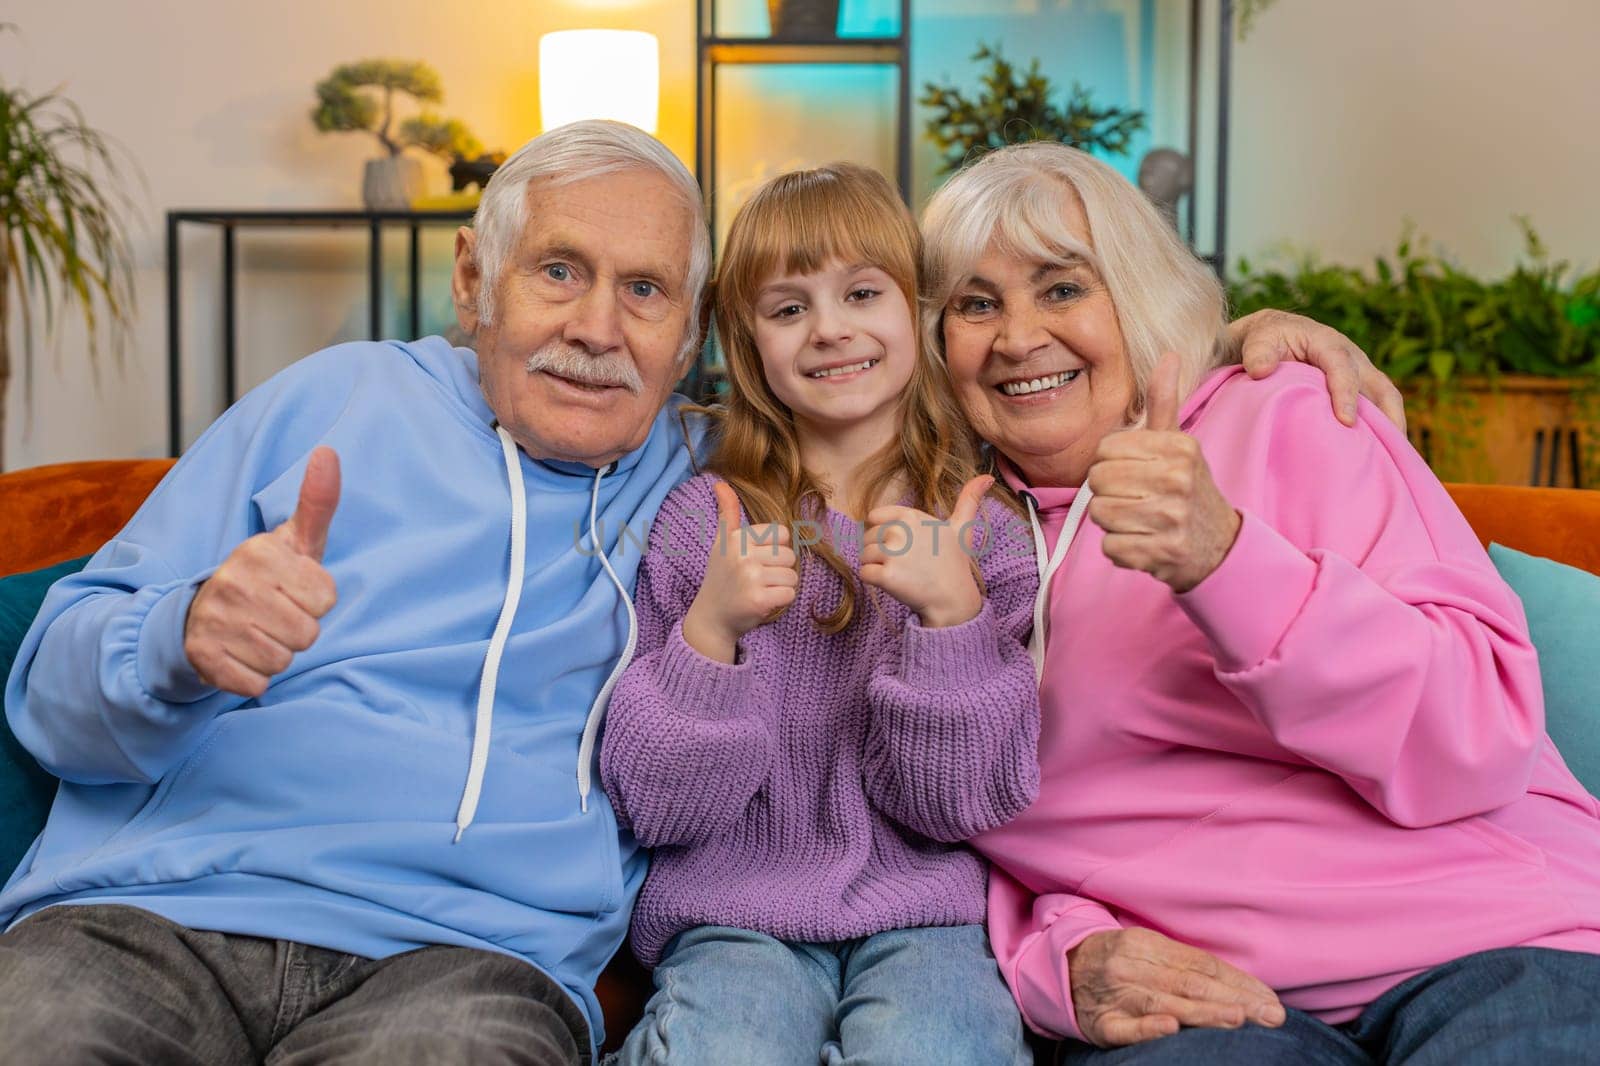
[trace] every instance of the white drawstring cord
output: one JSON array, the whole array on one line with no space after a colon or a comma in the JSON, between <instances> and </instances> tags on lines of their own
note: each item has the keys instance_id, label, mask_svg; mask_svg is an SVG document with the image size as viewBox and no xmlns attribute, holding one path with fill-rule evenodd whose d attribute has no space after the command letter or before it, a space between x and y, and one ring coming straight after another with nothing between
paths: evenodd
<instances>
[{"instance_id":1,"label":"white drawstring cord","mask_svg":"<svg viewBox=\"0 0 1600 1066\"><path fill-rule=\"evenodd\" d=\"M592 788L592 762L599 731L610 696L622 673L631 662L637 646L637 617L633 603L624 585L610 563L602 541L597 532L597 502L601 479L610 468L596 472L591 497L589 532L591 544L603 567L621 597L628 616L628 634L623 652L591 707L581 739L578 758L577 775L581 811L587 813L587 800Z\"/></svg>"},{"instance_id":2,"label":"white drawstring cord","mask_svg":"<svg viewBox=\"0 0 1600 1066\"><path fill-rule=\"evenodd\" d=\"M458 843L475 816L480 797L489 754L495 694L500 662L518 606L524 580L526 527L526 496L520 461L514 441L504 428L497 425L496 432L501 442L510 491L512 512L509 577L501 612L493 633L485 659L480 682L468 776L456 817L457 828L453 843Z\"/></svg>"},{"instance_id":3,"label":"white drawstring cord","mask_svg":"<svg viewBox=\"0 0 1600 1066\"><path fill-rule=\"evenodd\" d=\"M1040 574L1040 581L1034 605L1033 626L1028 645L1028 651L1035 667L1037 681L1042 681L1050 585L1055 572L1059 569L1079 528L1093 494L1086 482L1078 491L1069 509L1054 552L1046 559L1046 538L1037 514L1035 501L1031 493L1022 493L1028 509L1033 534L1037 566Z\"/></svg>"}]
</instances>

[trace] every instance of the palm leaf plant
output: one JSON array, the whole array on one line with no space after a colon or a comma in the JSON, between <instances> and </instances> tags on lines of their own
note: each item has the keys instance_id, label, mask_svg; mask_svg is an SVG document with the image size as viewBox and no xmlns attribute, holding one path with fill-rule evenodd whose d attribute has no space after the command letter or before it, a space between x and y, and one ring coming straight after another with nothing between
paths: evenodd
<instances>
[{"instance_id":1,"label":"palm leaf plant","mask_svg":"<svg viewBox=\"0 0 1600 1066\"><path fill-rule=\"evenodd\" d=\"M37 95L0 80L0 468L4 460L6 398L12 374L11 342L12 288L17 289L25 378L32 383L37 333L53 334L62 317L76 310L87 328L90 368L98 369L103 324L110 324L116 353L120 356L133 306L131 255L120 211L130 205L126 197L115 192L122 170L119 154L106 136L89 125L79 107L56 90ZM15 32L13 24L0 23L0 32Z\"/></svg>"}]
</instances>

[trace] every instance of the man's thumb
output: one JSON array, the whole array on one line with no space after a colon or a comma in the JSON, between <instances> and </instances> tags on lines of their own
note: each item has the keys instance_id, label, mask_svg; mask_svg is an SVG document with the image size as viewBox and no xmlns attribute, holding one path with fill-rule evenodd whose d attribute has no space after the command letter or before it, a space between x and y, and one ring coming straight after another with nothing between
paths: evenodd
<instances>
[{"instance_id":1,"label":"man's thumb","mask_svg":"<svg viewBox=\"0 0 1600 1066\"><path fill-rule=\"evenodd\" d=\"M288 521L294 545L299 552L321 562L326 546L329 526L338 503L341 489L340 466L337 452L326 446L319 446L310 454L304 474L295 511Z\"/></svg>"},{"instance_id":2,"label":"man's thumb","mask_svg":"<svg viewBox=\"0 0 1600 1066\"><path fill-rule=\"evenodd\" d=\"M725 482L714 483L713 489L717 504L719 532L730 535L735 534L742 525L742 516L738 496L732 487Z\"/></svg>"},{"instance_id":3,"label":"man's thumb","mask_svg":"<svg viewBox=\"0 0 1600 1066\"><path fill-rule=\"evenodd\" d=\"M1180 405L1178 391L1181 368L1179 357L1174 353L1168 352L1161 357L1149 383L1146 403L1147 415L1145 428L1153 430L1178 431Z\"/></svg>"}]
</instances>

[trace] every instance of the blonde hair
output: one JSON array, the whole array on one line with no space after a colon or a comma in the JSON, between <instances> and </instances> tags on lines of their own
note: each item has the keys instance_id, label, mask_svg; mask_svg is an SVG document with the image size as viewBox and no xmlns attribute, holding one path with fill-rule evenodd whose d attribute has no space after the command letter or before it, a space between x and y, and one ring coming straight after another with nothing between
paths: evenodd
<instances>
[{"instance_id":1,"label":"blonde hair","mask_svg":"<svg viewBox=\"0 0 1600 1066\"><path fill-rule=\"evenodd\" d=\"M1174 229L1145 196L1112 168L1079 150L1052 142L1031 142L998 149L965 166L934 194L924 213L924 268L929 299L923 315L924 344L943 356L942 322L947 303L989 249L1026 260L1048 263L1077 255L1095 268L1112 301L1136 385L1129 421L1141 420L1150 377L1163 352L1174 351L1181 358L1180 395L1185 397L1206 373L1227 361L1225 296L1216 275L1178 237ZM1090 248L1074 237L1068 219L1069 197L1076 197L1088 222Z\"/></svg>"},{"instance_id":2,"label":"blonde hair","mask_svg":"<svg viewBox=\"0 0 1600 1066\"><path fill-rule=\"evenodd\" d=\"M716 330L727 360L731 388L724 406L704 409L718 420L708 466L736 490L753 524L819 519L826 504L825 487L803 467L793 414L767 384L755 340L755 311L759 290L775 276L817 272L833 261L870 263L887 273L904 295L913 315L918 305L921 242L913 218L890 183L876 170L853 164L839 163L784 174L767 181L738 212L730 228L714 288ZM947 516L966 481L976 474L976 445L958 407L942 361L919 342L913 372L898 404L901 429L895 440L867 460L855 509L863 512L899 479L907 483L914 507ZM839 632L853 619L857 594L855 574L824 539L806 549L839 576L844 593L836 609L814 621L827 632Z\"/></svg>"}]
</instances>

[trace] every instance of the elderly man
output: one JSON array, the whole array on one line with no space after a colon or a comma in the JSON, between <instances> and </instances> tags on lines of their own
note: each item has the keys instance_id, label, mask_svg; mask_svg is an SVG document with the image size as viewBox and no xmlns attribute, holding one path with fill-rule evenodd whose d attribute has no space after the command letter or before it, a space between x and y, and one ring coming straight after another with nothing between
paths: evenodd
<instances>
[{"instance_id":1,"label":"elderly man","mask_svg":"<svg viewBox=\"0 0 1600 1066\"><path fill-rule=\"evenodd\" d=\"M663 145L627 126L587 122L530 143L497 175L474 230L460 233L453 291L479 356L440 341L344 344L299 362L251 393L204 434L124 531L81 574L55 587L20 654L7 699L13 731L63 784L46 829L0 898L0 966L0 1061L81 1061L107 1055L145 1062L589 1062L601 1020L593 983L621 940L646 863L592 783L591 758L606 692L626 657L631 613L622 609L639 558L618 536L642 528L690 465L673 409L662 408L697 347L698 305L711 259L695 181Z\"/></svg>"},{"instance_id":2,"label":"elderly man","mask_svg":"<svg viewBox=\"0 0 1600 1066\"><path fill-rule=\"evenodd\" d=\"M698 347L698 310L711 258L696 185L682 165L654 139L623 125L590 121L530 141L495 175L473 228L458 235L453 291L476 353L439 340L341 345L299 362L249 394L204 434L125 529L79 574L56 585L22 647L6 697L14 733L63 782L47 826L0 898L0 1061L589 1063L602 1031L594 980L622 940L646 861L593 784L595 742L606 699L634 644L630 594L639 554L626 548L690 465L670 392ZM1353 406L1356 365L1342 339L1295 320L1263 318L1244 325L1263 367L1311 342Z\"/></svg>"}]
</instances>

